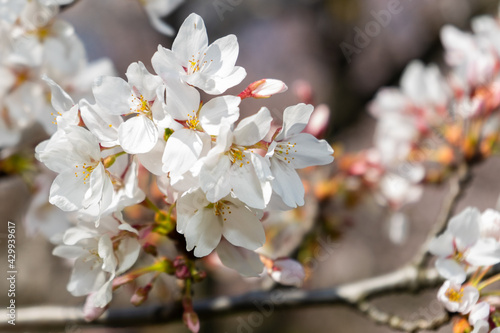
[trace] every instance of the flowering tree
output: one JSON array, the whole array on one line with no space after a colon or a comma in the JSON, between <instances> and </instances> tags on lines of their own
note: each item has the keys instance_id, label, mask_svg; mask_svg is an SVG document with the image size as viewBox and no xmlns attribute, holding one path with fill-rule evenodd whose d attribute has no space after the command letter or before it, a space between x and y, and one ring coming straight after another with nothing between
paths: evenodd
<instances>
[{"instance_id":1,"label":"flowering tree","mask_svg":"<svg viewBox=\"0 0 500 333\"><path fill-rule=\"evenodd\" d=\"M391 239L398 241L405 237L406 219L403 207L420 199L423 186L450 181L449 194L429 238L411 263L389 274L327 290L298 292L286 288L275 306L287 307L321 303L353 305L375 322L408 332L441 327L454 317L455 332L500 332L498 291L490 286L500 278L494 265L500 263L500 213L490 208L482 213L473 206L455 214L453 209L471 175L470 168L497 153L499 136L500 21L492 17L474 18L472 34L445 25L441 34L449 70L445 76L437 66L414 61L405 70L399 88L383 88L368 108L378 121L373 147L353 154L336 153L338 169L320 182L299 171L333 163L333 146L320 137L329 116L323 108L301 103L284 108L281 124L277 124L266 106L249 116L240 118L240 105L253 98L262 99L284 92L288 87L280 80L264 79L251 83L235 97L225 92L245 81L246 69L236 65L239 49L237 38L232 34L210 43L202 17L193 13L184 20L170 49L160 46L151 59L152 73L141 61L130 64L123 79L117 76L110 61L87 64L84 46L69 23L59 20L58 12L73 1L19 0L0 5L2 35L0 145L0 171L9 174L21 174L35 192L26 220L27 231L39 231L54 243L53 255L68 259L74 266L66 289L74 296L87 296L83 311L67 308L57 316L38 310L34 317L20 315L16 325L58 326L70 319L83 326L87 322L117 327L182 319L191 332L200 331L200 317L248 309L254 301L266 301L274 296L266 290L236 297L196 302L193 286L208 277L202 262L215 261L217 269L229 268L246 277L268 276L278 284L299 288L310 272L302 266L304 255L317 244L303 235L292 247L296 257L282 257L278 248L286 246L287 234L295 232L292 219L311 219L309 207L332 201L348 206L361 205L366 196L372 196L391 213ZM436 296L448 313L428 321L412 320L385 313L369 302L374 296L398 290L412 291L442 284ZM116 290L132 283L135 287L129 302L136 306L143 304L154 290L155 283L167 275L178 282L179 296L170 311L113 310L109 305ZM157 31L172 35L175 31L161 20L179 5L180 1L140 1ZM22 136L36 123L42 125L48 138L38 143L33 154L24 152L20 144ZM319 236L328 234L320 220L308 233Z\"/></svg>"}]
</instances>

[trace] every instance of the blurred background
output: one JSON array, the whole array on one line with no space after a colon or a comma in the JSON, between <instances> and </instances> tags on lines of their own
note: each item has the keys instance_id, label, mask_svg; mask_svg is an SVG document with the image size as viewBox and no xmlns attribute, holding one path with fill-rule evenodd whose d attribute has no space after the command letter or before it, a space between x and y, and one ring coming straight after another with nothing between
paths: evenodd
<instances>
[{"instance_id":1,"label":"blurred background","mask_svg":"<svg viewBox=\"0 0 500 333\"><path fill-rule=\"evenodd\" d=\"M311 86L314 104L326 103L333 111L326 138L331 142L341 142L347 152L371 147L375 121L366 112L365 107L380 87L398 84L399 78L407 63L413 59L442 64L442 49L439 38L439 29L446 23L468 30L470 18L477 15L497 13L498 2L491 0L262 0L187 0L167 20L176 30L192 11L204 17L210 42L231 33L238 37L240 52L237 64L246 68L248 75L241 85L229 90L229 94L237 94L250 83L262 78L275 78L284 81L290 88L287 92L263 101L247 101L242 106L243 114L255 113L262 104L268 106L278 123L285 108L301 101L299 96L305 83ZM406 209L410 219L410 237L402 244L391 243L387 235L387 215L369 206L356 211L350 223L336 225L341 235L323 260L319 260L305 286L309 289L326 288L392 271L410 260L425 238L438 213L445 188L429 187L420 202ZM159 44L170 49L173 39L159 34L152 27L137 0L82 0L64 11L62 17L73 25L84 43L91 61L107 56L115 63L118 74L123 77L130 62L141 61L151 69L151 58ZM248 321L249 313L202 321L201 332L349 332L393 332L385 327L378 327L352 309L341 307L321 307L274 312L255 327L241 324ZM53 246L41 237L28 238L18 227L18 294L15 300L19 306L46 304L74 306L83 304L83 298L72 297L65 288L70 275L70 268L51 254ZM475 179L457 209L472 205L482 210L495 207L500 189L497 160L492 159L473 170ZM4 221L20 221L28 203L29 192L20 179L10 178L0 181L0 215ZM227 272L201 284L196 297L215 295L232 295L265 286L259 279L242 279L235 273ZM435 289L420 295L395 295L375 301L382 308L408 317L426 310L435 298ZM84 329L68 324L66 332L188 332L181 323L152 327L124 329ZM127 307L130 295L123 289L114 299L112 307ZM159 286L159 296L148 301L150 305L173 296ZM1 304L6 304L7 296L2 291L0 298ZM6 251L1 250L0 261L6 262ZM1 279L0 290L7 290L5 279ZM371 29L364 39L358 31ZM441 328L438 332L451 332L451 326ZM383 18L381 12L395 12ZM378 18L384 25L374 25Z\"/></svg>"}]
</instances>

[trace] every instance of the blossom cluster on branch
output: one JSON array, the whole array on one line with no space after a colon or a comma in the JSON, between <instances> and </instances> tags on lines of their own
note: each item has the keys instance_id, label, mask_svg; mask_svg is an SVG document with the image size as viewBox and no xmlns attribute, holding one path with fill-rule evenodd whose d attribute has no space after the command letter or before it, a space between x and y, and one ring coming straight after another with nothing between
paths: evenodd
<instances>
[{"instance_id":1,"label":"blossom cluster on branch","mask_svg":"<svg viewBox=\"0 0 500 333\"><path fill-rule=\"evenodd\" d=\"M68 93L47 74L43 78L52 91L51 103L57 113L54 123L57 128L50 138L37 145L35 157L56 175L49 192L49 202L65 212L72 213L78 223L60 235L54 255L74 260L74 267L67 289L75 296L88 295L85 310L88 319L99 317L111 300L113 290L148 273L154 273L151 282L137 289L130 302L139 306L146 299L156 279L162 274L173 275L184 282L183 291L184 318L188 327L195 332L199 329L199 322L191 307L192 284L202 280L206 274L195 267L195 259L207 256L215 251L223 264L247 276L258 276L265 270L277 281L298 286L304 277L302 266L288 259L270 258L256 252L267 240L261 220L265 213L272 210L288 210L304 204L304 187L296 170L311 166L328 164L333 161L333 150L327 142L303 132L315 107L303 103L284 109L282 127L272 129L272 114L265 106L249 117L240 119L240 103L249 98L266 98L286 90L286 85L279 80L265 79L252 83L237 96L223 95L227 89L240 84L247 74L244 68L235 65L239 50L236 36L229 35L209 44L204 22L200 16L192 14L183 22L170 50L160 46L152 58L153 74L140 62L131 64L126 71L127 80L112 76L99 76L92 84L92 96L75 102ZM121 213L128 208L139 204L153 210L155 214L153 221L131 225ZM139 184L140 170L150 172L163 196L162 205L149 198ZM160 254L160 246L153 239L158 236L176 240L175 234L183 234L184 241L177 240L178 255L174 258ZM152 264L130 271L142 251L156 258ZM210 95L220 95L203 102L200 91Z\"/></svg>"}]
</instances>

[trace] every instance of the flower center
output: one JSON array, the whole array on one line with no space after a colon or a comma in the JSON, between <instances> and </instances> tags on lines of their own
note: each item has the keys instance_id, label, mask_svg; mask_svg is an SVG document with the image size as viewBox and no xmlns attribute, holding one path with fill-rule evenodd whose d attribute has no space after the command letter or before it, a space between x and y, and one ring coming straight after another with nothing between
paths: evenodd
<instances>
[{"instance_id":1,"label":"flower center","mask_svg":"<svg viewBox=\"0 0 500 333\"><path fill-rule=\"evenodd\" d=\"M226 214L231 214L231 210L229 205L224 204L224 202L222 201L218 201L217 203L213 204L214 214L216 216L221 216L223 219L223 221L227 221Z\"/></svg>"},{"instance_id":2,"label":"flower center","mask_svg":"<svg viewBox=\"0 0 500 333\"><path fill-rule=\"evenodd\" d=\"M147 117L151 119L152 113L150 105L150 102L144 98L142 94L137 97L132 94L132 103L133 103L135 107L131 107L130 109L131 113L135 113L138 115L136 116L143 115Z\"/></svg>"},{"instance_id":3,"label":"flower center","mask_svg":"<svg viewBox=\"0 0 500 333\"><path fill-rule=\"evenodd\" d=\"M292 160L296 159L290 155L292 155L298 151L295 149L296 143L287 142L281 142L276 145L275 152L276 152L278 157L288 163L291 163L291 159Z\"/></svg>"},{"instance_id":4,"label":"flower center","mask_svg":"<svg viewBox=\"0 0 500 333\"><path fill-rule=\"evenodd\" d=\"M247 156L244 153L245 149L241 147L233 147L226 153L229 157L232 164L238 163L241 168L245 163L246 162L242 160ZM250 164L250 163L247 159L246 164Z\"/></svg>"},{"instance_id":5,"label":"flower center","mask_svg":"<svg viewBox=\"0 0 500 333\"><path fill-rule=\"evenodd\" d=\"M196 115L190 116L192 115L188 114L188 118L190 118L186 121L186 125L192 130L196 130L198 126L199 122L199 121Z\"/></svg>"},{"instance_id":6,"label":"flower center","mask_svg":"<svg viewBox=\"0 0 500 333\"><path fill-rule=\"evenodd\" d=\"M198 58L195 57L195 55L192 55L190 60L188 60L189 67L188 68L184 67L188 75L193 74L202 70L204 66L210 63L206 60L200 60L200 52L197 53ZM207 53L203 53L203 57L205 57ZM214 60L210 60L211 63Z\"/></svg>"},{"instance_id":7,"label":"flower center","mask_svg":"<svg viewBox=\"0 0 500 333\"><path fill-rule=\"evenodd\" d=\"M445 291L445 296L452 302L454 302L461 303L463 296L463 288L458 291L451 288L448 288L446 292Z\"/></svg>"},{"instance_id":8,"label":"flower center","mask_svg":"<svg viewBox=\"0 0 500 333\"><path fill-rule=\"evenodd\" d=\"M87 184L87 181L93 171L97 165L97 164L92 165L88 165L85 163L82 165L77 165L75 166L76 170L75 173L75 177L83 177L83 180L84 184Z\"/></svg>"}]
</instances>

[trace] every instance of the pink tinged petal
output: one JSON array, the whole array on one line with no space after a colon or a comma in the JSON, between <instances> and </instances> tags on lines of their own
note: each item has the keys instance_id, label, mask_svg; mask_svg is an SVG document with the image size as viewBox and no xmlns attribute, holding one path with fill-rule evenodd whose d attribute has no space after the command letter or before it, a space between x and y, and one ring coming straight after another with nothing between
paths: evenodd
<instances>
[{"instance_id":1,"label":"pink tinged petal","mask_svg":"<svg viewBox=\"0 0 500 333\"><path fill-rule=\"evenodd\" d=\"M277 143L283 145L283 154L281 154L282 158L286 158L286 162L296 169L299 169L311 166L320 165L325 165L330 163L334 160L332 147L324 140L319 140L307 133L301 133L290 138L289 139L290 144L288 149L286 146L289 142ZM287 149L289 154L286 154Z\"/></svg>"},{"instance_id":2,"label":"pink tinged petal","mask_svg":"<svg viewBox=\"0 0 500 333\"><path fill-rule=\"evenodd\" d=\"M470 312L469 317L469 323L474 326L475 326L478 321L486 320L489 316L490 312L490 304L487 302L482 301L484 302L480 302L473 306Z\"/></svg>"},{"instance_id":3,"label":"pink tinged petal","mask_svg":"<svg viewBox=\"0 0 500 333\"><path fill-rule=\"evenodd\" d=\"M92 89L96 102L106 112L110 114L117 115L126 114L130 112L129 100L131 93L131 89L128 83L122 79L117 77L103 76L95 79Z\"/></svg>"},{"instance_id":4,"label":"pink tinged petal","mask_svg":"<svg viewBox=\"0 0 500 333\"><path fill-rule=\"evenodd\" d=\"M463 251L476 243L480 236L480 231L479 226L481 215L480 211L476 208L468 207L460 213L452 218L449 223L447 230L455 237L456 246L459 251Z\"/></svg>"},{"instance_id":5,"label":"pink tinged petal","mask_svg":"<svg viewBox=\"0 0 500 333\"><path fill-rule=\"evenodd\" d=\"M121 116L107 114L97 105L91 105L85 100L80 100L80 113L83 121L92 134L94 134L103 147L110 147L118 145L118 129L123 122L123 120Z\"/></svg>"},{"instance_id":6,"label":"pink tinged petal","mask_svg":"<svg viewBox=\"0 0 500 333\"><path fill-rule=\"evenodd\" d=\"M164 153L162 158L163 166L162 170L166 173L171 173L175 175L181 175L188 171L196 162L198 160L205 145L210 145L210 137L189 129L182 129L184 130L175 131L169 138L166 144Z\"/></svg>"},{"instance_id":7,"label":"pink tinged petal","mask_svg":"<svg viewBox=\"0 0 500 333\"><path fill-rule=\"evenodd\" d=\"M450 233L446 232L441 235L431 240L429 244L429 251L433 254L437 256L443 257L447 257L452 255L455 253L455 249L453 243L454 238Z\"/></svg>"},{"instance_id":8,"label":"pink tinged petal","mask_svg":"<svg viewBox=\"0 0 500 333\"><path fill-rule=\"evenodd\" d=\"M278 135L275 139L275 141L280 141L285 140L295 135L300 133L304 130L308 123L314 108L312 105L308 105L301 103L294 106L291 106L285 109L283 116L283 125L282 129Z\"/></svg>"},{"instance_id":9,"label":"pink tinged petal","mask_svg":"<svg viewBox=\"0 0 500 333\"><path fill-rule=\"evenodd\" d=\"M156 97L157 88L162 85L162 81L160 77L152 74L148 71L142 62L136 62L129 65L126 74L128 80L129 86L133 87L147 101L154 101Z\"/></svg>"},{"instance_id":10,"label":"pink tinged petal","mask_svg":"<svg viewBox=\"0 0 500 333\"><path fill-rule=\"evenodd\" d=\"M194 255L197 257L204 257L212 252L220 242L222 231L222 224L219 217L214 215L213 209L201 209L189 220L185 232L188 252L194 248Z\"/></svg>"},{"instance_id":11,"label":"pink tinged petal","mask_svg":"<svg viewBox=\"0 0 500 333\"><path fill-rule=\"evenodd\" d=\"M176 79L171 79L166 84L166 110L175 120L187 120L195 116L199 108L200 102L200 95L198 90Z\"/></svg>"},{"instance_id":12,"label":"pink tinged petal","mask_svg":"<svg viewBox=\"0 0 500 333\"><path fill-rule=\"evenodd\" d=\"M166 143L163 139L158 139L156 144L150 152L138 154L136 155L141 165L145 167L148 171L155 175L160 176L165 174L162 170L163 167L162 158L165 149Z\"/></svg>"},{"instance_id":13,"label":"pink tinged petal","mask_svg":"<svg viewBox=\"0 0 500 333\"><path fill-rule=\"evenodd\" d=\"M435 265L437 270L440 275L449 280L459 284L463 283L466 279L466 273L462 265L451 259L437 258Z\"/></svg>"},{"instance_id":14,"label":"pink tinged petal","mask_svg":"<svg viewBox=\"0 0 500 333\"><path fill-rule=\"evenodd\" d=\"M201 108L199 115L200 123L205 131L210 135L218 135L220 126L224 124L232 125L239 117L239 105L241 101L240 97L230 96L220 96L212 99Z\"/></svg>"},{"instance_id":15,"label":"pink tinged petal","mask_svg":"<svg viewBox=\"0 0 500 333\"><path fill-rule=\"evenodd\" d=\"M61 114L65 112L70 110L75 104L70 96L55 82L51 79L45 75L43 75L42 78L49 86L51 90L51 101L53 108L54 106L55 111Z\"/></svg>"},{"instance_id":16,"label":"pink tinged petal","mask_svg":"<svg viewBox=\"0 0 500 333\"><path fill-rule=\"evenodd\" d=\"M243 205L237 206L233 204L223 206L225 214L222 214L222 234L231 244L251 250L255 250L263 246L266 240L264 229L261 222L255 214Z\"/></svg>"},{"instance_id":17,"label":"pink tinged petal","mask_svg":"<svg viewBox=\"0 0 500 333\"><path fill-rule=\"evenodd\" d=\"M239 272L242 275L248 277L258 277L263 271L264 267L258 254L245 248L234 246L223 238L216 249L219 258L224 265Z\"/></svg>"},{"instance_id":18,"label":"pink tinged petal","mask_svg":"<svg viewBox=\"0 0 500 333\"><path fill-rule=\"evenodd\" d=\"M480 239L466 252L465 256L465 260L470 264L474 266L489 266L494 265L500 262L500 245L495 239L491 238L485 239Z\"/></svg>"},{"instance_id":19,"label":"pink tinged petal","mask_svg":"<svg viewBox=\"0 0 500 333\"><path fill-rule=\"evenodd\" d=\"M282 199L285 204L290 207L293 208L304 205L304 199L305 191L302 182L295 169L289 167L289 165L282 161L277 159L271 159L271 169L275 178L272 183L272 186L274 190Z\"/></svg>"},{"instance_id":20,"label":"pink tinged petal","mask_svg":"<svg viewBox=\"0 0 500 333\"><path fill-rule=\"evenodd\" d=\"M285 83L280 80L272 79L263 79L253 83L248 86L249 92L251 97L258 98L267 98L275 94L285 92L288 88Z\"/></svg>"},{"instance_id":21,"label":"pink tinged petal","mask_svg":"<svg viewBox=\"0 0 500 333\"><path fill-rule=\"evenodd\" d=\"M186 62L186 63L194 57L199 57L201 52L205 50L208 45L208 38L205 26L203 20L199 15L193 13L187 17L181 26L177 35L172 45L172 50L178 58Z\"/></svg>"},{"instance_id":22,"label":"pink tinged petal","mask_svg":"<svg viewBox=\"0 0 500 333\"><path fill-rule=\"evenodd\" d=\"M206 198L211 202L217 202L230 193L231 189L231 185L229 179L229 171L231 166L231 162L227 156L224 155L219 157L215 156L210 160L214 161L206 160L212 163L206 164L200 171L199 177L201 188L206 194Z\"/></svg>"},{"instance_id":23,"label":"pink tinged petal","mask_svg":"<svg viewBox=\"0 0 500 333\"><path fill-rule=\"evenodd\" d=\"M64 211L75 211L83 207L83 202L88 191L90 191L90 183L85 184L83 180L83 176L80 175L76 177L73 170L68 170L58 175L55 179L50 189L49 200L51 204L55 205Z\"/></svg>"},{"instance_id":24,"label":"pink tinged petal","mask_svg":"<svg viewBox=\"0 0 500 333\"><path fill-rule=\"evenodd\" d=\"M114 255L113 243L108 235L104 235L99 239L98 248L98 253L100 257L101 257L103 261L102 266L102 270L107 272L114 273L116 269L117 263L116 257Z\"/></svg>"},{"instance_id":25,"label":"pink tinged petal","mask_svg":"<svg viewBox=\"0 0 500 333\"><path fill-rule=\"evenodd\" d=\"M52 252L53 255L68 259L74 259L79 257L87 253L87 251L80 247L76 246L59 245Z\"/></svg>"},{"instance_id":26,"label":"pink tinged petal","mask_svg":"<svg viewBox=\"0 0 500 333\"><path fill-rule=\"evenodd\" d=\"M258 142L263 139L269 133L271 126L272 118L268 109L264 107L262 107L257 114L251 116L243 119L240 122L234 131L234 142L238 145L246 146L250 146Z\"/></svg>"},{"instance_id":27,"label":"pink tinged petal","mask_svg":"<svg viewBox=\"0 0 500 333\"><path fill-rule=\"evenodd\" d=\"M126 238L121 241L115 254L118 260L118 265L116 273L117 275L122 273L126 271L134 265L140 253L141 248L140 244L136 238Z\"/></svg>"},{"instance_id":28,"label":"pink tinged petal","mask_svg":"<svg viewBox=\"0 0 500 333\"><path fill-rule=\"evenodd\" d=\"M120 127L118 131L119 133L119 140L122 147L127 153L131 154L146 153L153 149L158 139L158 129L154 123L147 117L141 115L133 117L124 122Z\"/></svg>"},{"instance_id":29,"label":"pink tinged petal","mask_svg":"<svg viewBox=\"0 0 500 333\"><path fill-rule=\"evenodd\" d=\"M98 318L106 311L106 307L99 307L95 306L94 301L94 297L95 291L94 293L90 293L87 297L83 308L83 312L85 320L89 322L94 320Z\"/></svg>"},{"instance_id":30,"label":"pink tinged petal","mask_svg":"<svg viewBox=\"0 0 500 333\"><path fill-rule=\"evenodd\" d=\"M178 79L179 75L185 72L183 65L173 52L171 50L164 48L159 44L158 51L152 56L152 65L155 72L162 78L164 82L168 82L173 79Z\"/></svg>"}]
</instances>

